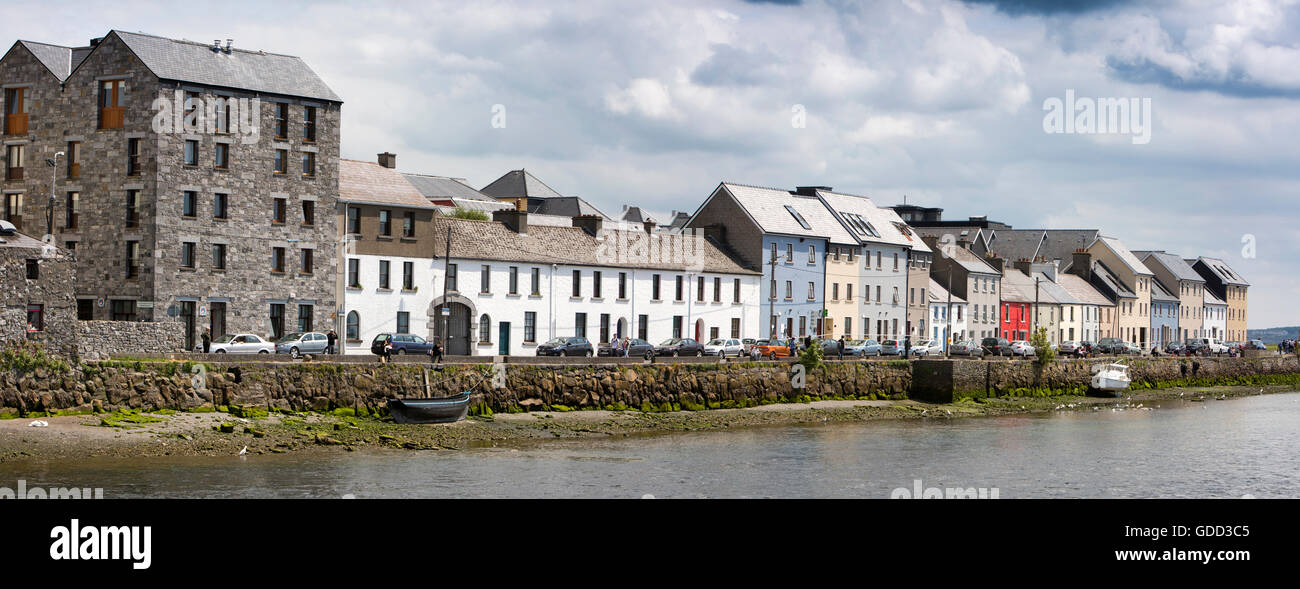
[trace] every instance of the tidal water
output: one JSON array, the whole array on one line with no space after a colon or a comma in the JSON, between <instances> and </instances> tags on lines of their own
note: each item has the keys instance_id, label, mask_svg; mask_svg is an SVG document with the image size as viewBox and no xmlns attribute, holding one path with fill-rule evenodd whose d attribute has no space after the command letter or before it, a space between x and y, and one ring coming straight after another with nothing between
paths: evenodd
<instances>
[{"instance_id":1,"label":"tidal water","mask_svg":"<svg viewBox=\"0 0 1300 589\"><path fill-rule=\"evenodd\" d=\"M1061 412L1045 415L943 420L764 427L705 433L679 433L593 440L534 442L456 451L418 452L396 451L340 453L329 457L284 455L205 458L96 459L92 462L60 461L9 462L0 464L0 486L14 487L17 478L32 486L102 487L106 498L170 497L181 498L469 498L473 497L720 498L780 497L845 498L888 498L895 489L946 487L996 489L1001 498L1300 497L1300 392L1205 402L1168 401L1148 410Z\"/></svg>"}]
</instances>

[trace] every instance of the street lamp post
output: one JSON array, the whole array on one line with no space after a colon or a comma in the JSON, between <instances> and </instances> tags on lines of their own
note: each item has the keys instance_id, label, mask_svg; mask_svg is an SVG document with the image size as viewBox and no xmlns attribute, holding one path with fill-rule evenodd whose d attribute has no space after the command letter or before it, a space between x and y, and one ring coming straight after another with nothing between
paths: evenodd
<instances>
[{"instance_id":1,"label":"street lamp post","mask_svg":"<svg viewBox=\"0 0 1300 589\"><path fill-rule=\"evenodd\" d=\"M51 169L51 188L49 198L49 204L47 212L47 235L53 235L53 220L56 197L56 192L57 170L58 162L65 154L61 150L55 153L53 158L46 159L46 163Z\"/></svg>"}]
</instances>

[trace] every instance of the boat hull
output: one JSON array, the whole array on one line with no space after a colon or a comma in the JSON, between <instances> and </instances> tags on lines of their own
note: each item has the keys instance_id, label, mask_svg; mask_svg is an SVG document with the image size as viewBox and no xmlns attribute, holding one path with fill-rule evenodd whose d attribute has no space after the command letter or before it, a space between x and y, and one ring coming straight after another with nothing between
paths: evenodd
<instances>
[{"instance_id":1,"label":"boat hull","mask_svg":"<svg viewBox=\"0 0 1300 589\"><path fill-rule=\"evenodd\" d=\"M465 418L468 412L470 395L467 391L451 397L424 399L391 399L387 401L388 408L395 422L401 424L428 424L456 422Z\"/></svg>"}]
</instances>

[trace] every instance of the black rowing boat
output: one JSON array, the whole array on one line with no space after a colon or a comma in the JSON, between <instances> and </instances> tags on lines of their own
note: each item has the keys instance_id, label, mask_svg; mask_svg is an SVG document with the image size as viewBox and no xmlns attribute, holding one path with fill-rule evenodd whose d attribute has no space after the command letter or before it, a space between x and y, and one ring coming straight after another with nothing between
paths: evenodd
<instances>
[{"instance_id":1,"label":"black rowing boat","mask_svg":"<svg viewBox=\"0 0 1300 589\"><path fill-rule=\"evenodd\" d=\"M450 397L436 398L414 398L390 399L387 403L389 411L397 424L423 424L456 422L466 417L469 405L470 393L467 391Z\"/></svg>"}]
</instances>

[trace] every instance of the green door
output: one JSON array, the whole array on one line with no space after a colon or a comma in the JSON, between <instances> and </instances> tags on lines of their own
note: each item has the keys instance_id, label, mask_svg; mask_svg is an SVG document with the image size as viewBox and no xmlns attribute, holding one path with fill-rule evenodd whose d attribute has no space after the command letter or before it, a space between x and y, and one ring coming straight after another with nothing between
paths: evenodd
<instances>
[{"instance_id":1,"label":"green door","mask_svg":"<svg viewBox=\"0 0 1300 589\"><path fill-rule=\"evenodd\" d=\"M498 351L499 355L509 355L510 343L510 322L499 322L499 334L498 338L499 342L499 347Z\"/></svg>"}]
</instances>

